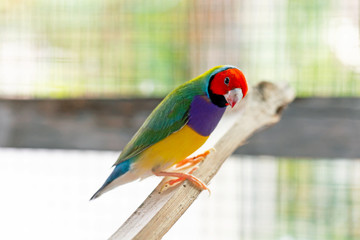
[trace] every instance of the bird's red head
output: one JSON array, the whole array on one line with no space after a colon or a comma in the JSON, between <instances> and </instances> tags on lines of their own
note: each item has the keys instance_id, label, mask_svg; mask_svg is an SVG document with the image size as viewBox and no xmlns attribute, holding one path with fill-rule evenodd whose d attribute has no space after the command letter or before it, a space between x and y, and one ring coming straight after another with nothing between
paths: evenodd
<instances>
[{"instance_id":1,"label":"bird's red head","mask_svg":"<svg viewBox=\"0 0 360 240\"><path fill-rule=\"evenodd\" d=\"M236 103L246 96L248 89L247 83L244 75L239 69L235 68L230 68L217 73L213 78L210 83L209 88L210 92L215 95L222 95L226 101L225 106L229 105L232 107L234 107Z\"/></svg>"}]
</instances>

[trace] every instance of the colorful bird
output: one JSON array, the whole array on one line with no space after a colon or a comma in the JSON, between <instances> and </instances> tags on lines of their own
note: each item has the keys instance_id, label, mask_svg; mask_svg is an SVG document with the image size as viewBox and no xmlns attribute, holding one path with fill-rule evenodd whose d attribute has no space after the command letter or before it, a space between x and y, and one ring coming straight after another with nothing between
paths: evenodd
<instances>
[{"instance_id":1,"label":"colorful bird","mask_svg":"<svg viewBox=\"0 0 360 240\"><path fill-rule=\"evenodd\" d=\"M228 65L223 65L212 68L196 78L185 83L174 90L156 107L123 150L114 165L116 167L99 190L92 196L91 200L118 186L138 179L142 179L153 174L159 176L169 176L175 178L167 183L171 185L187 179L201 189L208 189L204 183L191 174L196 169L195 165L207 155L209 151L194 158L186 158L203 145L218 124L228 105L233 107L247 94L248 88L246 80L243 74L238 68ZM176 171L168 169L175 167Z\"/></svg>"}]
</instances>

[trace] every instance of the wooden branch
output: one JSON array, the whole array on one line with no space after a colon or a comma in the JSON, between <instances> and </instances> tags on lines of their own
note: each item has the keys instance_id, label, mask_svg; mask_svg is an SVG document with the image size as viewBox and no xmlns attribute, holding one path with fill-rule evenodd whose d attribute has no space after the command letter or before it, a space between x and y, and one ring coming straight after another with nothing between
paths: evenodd
<instances>
[{"instance_id":1,"label":"wooden branch","mask_svg":"<svg viewBox=\"0 0 360 240\"><path fill-rule=\"evenodd\" d=\"M242 105L232 111L227 112L212 136L212 140L207 143L207 147L215 146L216 152L211 152L201 164L199 169L193 174L208 184L226 159L255 132L267 126L274 124L280 120L280 115L282 111L294 98L294 91L287 86L280 86L267 82L263 82L252 88L248 95L244 100ZM164 234L168 231L200 194L200 191L190 183L186 181L182 185L161 193L160 190L163 185L164 179L123 225L109 238L113 240L118 239L161 239Z\"/></svg>"}]
</instances>

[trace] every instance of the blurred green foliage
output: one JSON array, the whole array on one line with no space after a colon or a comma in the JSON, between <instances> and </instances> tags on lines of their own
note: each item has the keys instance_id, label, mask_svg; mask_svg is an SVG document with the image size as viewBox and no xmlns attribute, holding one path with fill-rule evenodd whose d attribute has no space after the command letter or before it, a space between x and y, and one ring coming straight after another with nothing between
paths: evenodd
<instances>
[{"instance_id":1,"label":"blurred green foliage","mask_svg":"<svg viewBox=\"0 0 360 240\"><path fill-rule=\"evenodd\" d=\"M290 82L297 90L299 96L360 96L360 47L356 45L356 37L359 33L359 22L354 21L360 16L343 14L342 7L357 6L356 1L348 0L338 3L334 1L304 1L292 0L284 1L280 4L261 4L260 0L254 2L255 7L249 9L256 12L247 13L252 1L247 0L237 3L217 5L198 0L196 4L187 0L168 1L164 0L149 1L137 0L85 0L74 1L68 0L19 0L0 2L0 50L5 51L10 45L15 49L4 52L0 57L0 96L68 98L66 97L116 97L139 96L163 96L176 86L213 66L209 59L210 53L216 53L216 63L236 65L243 69L251 84L263 80ZM221 19L227 19L221 28L241 38L240 46L231 52L225 51L228 43L222 40L222 32L212 30L213 24L201 25L200 18L222 23ZM258 14L269 14L263 18L240 18L246 14L250 16ZM242 58L235 61L227 62L228 54ZM343 41L341 34L350 35L345 37L350 41ZM207 67L198 68L200 61ZM22 69L23 74L15 73L18 69Z\"/></svg>"},{"instance_id":2,"label":"blurred green foliage","mask_svg":"<svg viewBox=\"0 0 360 240\"><path fill-rule=\"evenodd\" d=\"M281 158L278 163L278 182L277 186L278 190L277 199L278 232L279 236L286 234L291 239L309 239L354 240L360 238L359 217L360 210L359 199L360 194L359 179L356 172L360 166L358 160L342 159L287 159Z\"/></svg>"}]
</instances>

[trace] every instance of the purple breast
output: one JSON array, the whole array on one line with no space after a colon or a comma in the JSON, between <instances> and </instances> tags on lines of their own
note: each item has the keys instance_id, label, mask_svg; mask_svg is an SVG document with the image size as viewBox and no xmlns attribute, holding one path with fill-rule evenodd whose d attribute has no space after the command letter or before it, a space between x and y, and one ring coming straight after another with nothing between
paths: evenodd
<instances>
[{"instance_id":1,"label":"purple breast","mask_svg":"<svg viewBox=\"0 0 360 240\"><path fill-rule=\"evenodd\" d=\"M191 104L189 112L189 120L187 124L189 126L199 134L203 136L209 136L213 131L217 125L221 118L226 108L221 108L211 103L211 101L205 96L195 96L195 97Z\"/></svg>"}]
</instances>

